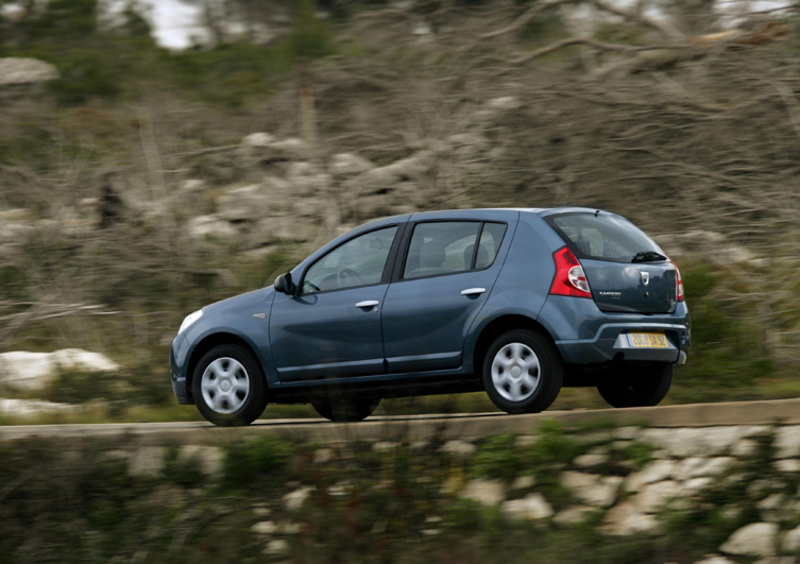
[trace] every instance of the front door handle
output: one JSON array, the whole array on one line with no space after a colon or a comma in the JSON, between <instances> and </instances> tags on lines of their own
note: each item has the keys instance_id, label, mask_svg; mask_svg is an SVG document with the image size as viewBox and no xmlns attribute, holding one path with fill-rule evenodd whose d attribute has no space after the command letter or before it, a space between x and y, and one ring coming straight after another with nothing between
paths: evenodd
<instances>
[{"instance_id":1,"label":"front door handle","mask_svg":"<svg viewBox=\"0 0 800 564\"><path fill-rule=\"evenodd\" d=\"M468 296L474 296L479 295L487 291L486 290L485 288L469 288L471 289L466 289L461 292L461 295Z\"/></svg>"},{"instance_id":2,"label":"front door handle","mask_svg":"<svg viewBox=\"0 0 800 564\"><path fill-rule=\"evenodd\" d=\"M367 301L362 301L357 303L355 306L357 308L369 308L374 307L379 305L379 301L373 300L365 300Z\"/></svg>"}]
</instances>

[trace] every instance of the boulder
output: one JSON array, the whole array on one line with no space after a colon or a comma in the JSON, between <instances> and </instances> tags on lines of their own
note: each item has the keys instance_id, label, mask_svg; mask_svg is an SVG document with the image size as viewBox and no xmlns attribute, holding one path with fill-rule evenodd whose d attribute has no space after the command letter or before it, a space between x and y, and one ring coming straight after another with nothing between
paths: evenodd
<instances>
[{"instance_id":1,"label":"boulder","mask_svg":"<svg viewBox=\"0 0 800 564\"><path fill-rule=\"evenodd\" d=\"M535 520L544 519L550 517L554 514L553 509L541 494L530 494L523 498L503 502L499 511L508 517L515 519L528 520Z\"/></svg>"},{"instance_id":2,"label":"boulder","mask_svg":"<svg viewBox=\"0 0 800 564\"><path fill-rule=\"evenodd\" d=\"M781 459L774 462L774 466L781 472L788 473L795 473L800 472L800 460L794 459Z\"/></svg>"},{"instance_id":3,"label":"boulder","mask_svg":"<svg viewBox=\"0 0 800 564\"><path fill-rule=\"evenodd\" d=\"M41 390L54 380L61 370L73 370L87 372L115 372L121 367L100 353L89 352L79 349L64 349L50 353L36 353L21 351L0 354L0 382L12 388L22 390Z\"/></svg>"},{"instance_id":4,"label":"boulder","mask_svg":"<svg viewBox=\"0 0 800 564\"><path fill-rule=\"evenodd\" d=\"M783 538L782 545L782 552L789 554L796 554L800 549L800 526L799 526L787 532Z\"/></svg>"},{"instance_id":5,"label":"boulder","mask_svg":"<svg viewBox=\"0 0 800 564\"><path fill-rule=\"evenodd\" d=\"M129 472L131 476L155 477L159 475L164 466L164 461L166 450L164 447L141 447L133 453L129 460Z\"/></svg>"},{"instance_id":6,"label":"boulder","mask_svg":"<svg viewBox=\"0 0 800 564\"><path fill-rule=\"evenodd\" d=\"M597 508L581 505L577 505L565 509L561 511L554 517L553 521L560 525L573 525L581 522L590 514L597 510Z\"/></svg>"},{"instance_id":7,"label":"boulder","mask_svg":"<svg viewBox=\"0 0 800 564\"><path fill-rule=\"evenodd\" d=\"M442 446L441 451L446 453L460 456L466 458L471 457L477 449L475 445L467 441L461 440L452 440L447 442Z\"/></svg>"},{"instance_id":8,"label":"boulder","mask_svg":"<svg viewBox=\"0 0 800 564\"><path fill-rule=\"evenodd\" d=\"M774 445L777 449L776 458L780 459L797 457L800 456L800 426L795 425L779 427L775 432L775 440Z\"/></svg>"},{"instance_id":9,"label":"boulder","mask_svg":"<svg viewBox=\"0 0 800 564\"><path fill-rule=\"evenodd\" d=\"M523 476L519 476L515 479L511 485L511 490L522 490L531 488L535 485L536 481L534 477L535 476L525 475Z\"/></svg>"},{"instance_id":10,"label":"boulder","mask_svg":"<svg viewBox=\"0 0 800 564\"><path fill-rule=\"evenodd\" d=\"M242 140L242 144L251 147L268 147L277 141L277 138L270 134L265 132L256 132L245 136Z\"/></svg>"},{"instance_id":11,"label":"boulder","mask_svg":"<svg viewBox=\"0 0 800 564\"><path fill-rule=\"evenodd\" d=\"M588 453L577 457L573 460L573 464L578 467L589 468L605 464L609 458L607 453Z\"/></svg>"},{"instance_id":12,"label":"boulder","mask_svg":"<svg viewBox=\"0 0 800 564\"><path fill-rule=\"evenodd\" d=\"M644 513L656 513L668 502L678 494L680 487L677 482L669 480L646 485L635 495L630 500Z\"/></svg>"},{"instance_id":13,"label":"boulder","mask_svg":"<svg viewBox=\"0 0 800 564\"><path fill-rule=\"evenodd\" d=\"M224 465L225 451L220 447L211 446L183 445L178 449L178 460L185 463L190 463L208 477L216 478L222 475Z\"/></svg>"},{"instance_id":14,"label":"boulder","mask_svg":"<svg viewBox=\"0 0 800 564\"><path fill-rule=\"evenodd\" d=\"M9 58L0 58L0 87L33 85L56 79L60 76L57 68L53 65L37 59L27 58L7 57Z\"/></svg>"},{"instance_id":15,"label":"boulder","mask_svg":"<svg viewBox=\"0 0 800 564\"><path fill-rule=\"evenodd\" d=\"M597 507L609 507L616 501L620 485L624 479L617 476L602 477L585 473L568 471L562 474L560 483L572 491L574 496L586 504Z\"/></svg>"},{"instance_id":16,"label":"boulder","mask_svg":"<svg viewBox=\"0 0 800 564\"><path fill-rule=\"evenodd\" d=\"M272 521L263 521L255 523L251 526L250 530L254 533L260 535L269 535L275 533L277 530L277 525Z\"/></svg>"},{"instance_id":17,"label":"boulder","mask_svg":"<svg viewBox=\"0 0 800 564\"><path fill-rule=\"evenodd\" d=\"M239 232L232 226L230 222L224 220L215 214L210 215L197 216L190 219L186 224L186 231L192 238L201 240L206 238L231 239L235 238Z\"/></svg>"},{"instance_id":18,"label":"boulder","mask_svg":"<svg viewBox=\"0 0 800 564\"><path fill-rule=\"evenodd\" d=\"M333 156L329 162L328 169L331 174L337 176L351 176L360 174L374 169L376 165L370 161L358 155L350 153L341 153Z\"/></svg>"},{"instance_id":19,"label":"boulder","mask_svg":"<svg viewBox=\"0 0 800 564\"><path fill-rule=\"evenodd\" d=\"M628 491L634 492L638 491L641 487L647 484L658 482L668 479L672 475L675 470L675 463L670 460L656 460L645 467L642 471L631 474L625 479L625 486Z\"/></svg>"},{"instance_id":20,"label":"boulder","mask_svg":"<svg viewBox=\"0 0 800 564\"><path fill-rule=\"evenodd\" d=\"M753 556L774 556L776 540L779 530L778 524L761 522L750 524L735 531L724 544L720 547L720 551L726 554L734 555Z\"/></svg>"},{"instance_id":21,"label":"boulder","mask_svg":"<svg viewBox=\"0 0 800 564\"><path fill-rule=\"evenodd\" d=\"M411 156L382 167L372 169L353 178L351 182L352 186L365 194L370 194L387 190L398 183L422 179L431 171L435 164L435 154L431 151L421 151Z\"/></svg>"},{"instance_id":22,"label":"boulder","mask_svg":"<svg viewBox=\"0 0 800 564\"><path fill-rule=\"evenodd\" d=\"M256 221L268 215L270 211L270 195L264 184L255 184L242 187L230 189L216 199L216 203L219 217L230 222L237 222Z\"/></svg>"},{"instance_id":23,"label":"boulder","mask_svg":"<svg viewBox=\"0 0 800 564\"><path fill-rule=\"evenodd\" d=\"M285 495L283 498L284 505L288 510L293 511L302 507L302 506L315 488L311 486L303 486Z\"/></svg>"},{"instance_id":24,"label":"boulder","mask_svg":"<svg viewBox=\"0 0 800 564\"><path fill-rule=\"evenodd\" d=\"M500 504L505 497L505 486L500 480L492 480L476 479L468 481L460 494L461 498L472 500L486 506L496 506Z\"/></svg>"},{"instance_id":25,"label":"boulder","mask_svg":"<svg viewBox=\"0 0 800 564\"><path fill-rule=\"evenodd\" d=\"M620 536L624 536L636 534L644 534L657 532L659 528L659 524L653 515L643 513L640 508L631 502L627 501L616 506L609 510L604 519L604 524L601 529L608 534Z\"/></svg>"},{"instance_id":26,"label":"boulder","mask_svg":"<svg viewBox=\"0 0 800 564\"><path fill-rule=\"evenodd\" d=\"M775 493L770 495L758 502L757 506L760 515L764 521L775 522L781 520L783 511L782 510L786 501L784 494L780 493Z\"/></svg>"}]
</instances>

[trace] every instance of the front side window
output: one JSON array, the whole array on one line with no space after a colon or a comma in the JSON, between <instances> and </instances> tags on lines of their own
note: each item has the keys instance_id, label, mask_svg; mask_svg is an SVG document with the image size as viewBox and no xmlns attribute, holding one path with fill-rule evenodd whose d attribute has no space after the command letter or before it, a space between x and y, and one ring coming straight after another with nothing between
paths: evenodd
<instances>
[{"instance_id":1,"label":"front side window","mask_svg":"<svg viewBox=\"0 0 800 564\"><path fill-rule=\"evenodd\" d=\"M389 253L397 230L397 225L361 235L337 247L311 266L306 273L303 283L303 294L322 292L360 286L372 285L380 283Z\"/></svg>"},{"instance_id":2,"label":"front side window","mask_svg":"<svg viewBox=\"0 0 800 564\"><path fill-rule=\"evenodd\" d=\"M429 222L417 224L414 229L411 239L403 275L403 279L412 279L466 271L471 270L475 246L481 226L481 222Z\"/></svg>"},{"instance_id":3,"label":"front side window","mask_svg":"<svg viewBox=\"0 0 800 564\"><path fill-rule=\"evenodd\" d=\"M613 216L589 213L571 213L557 216L551 216L546 219L579 254L589 258L628 262L639 253L652 252L662 254L660 248L641 230L625 219Z\"/></svg>"}]
</instances>

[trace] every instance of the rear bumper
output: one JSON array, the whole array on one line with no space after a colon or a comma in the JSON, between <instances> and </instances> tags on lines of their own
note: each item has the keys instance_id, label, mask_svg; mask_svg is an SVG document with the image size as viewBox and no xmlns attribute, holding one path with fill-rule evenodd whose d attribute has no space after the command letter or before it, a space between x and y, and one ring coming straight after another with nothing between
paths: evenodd
<instances>
[{"instance_id":1,"label":"rear bumper","mask_svg":"<svg viewBox=\"0 0 800 564\"><path fill-rule=\"evenodd\" d=\"M685 302L678 303L674 312L665 314L606 313L599 310L593 300L561 296L550 296L540 314L539 320L549 331L565 363L570 364L600 364L612 361L639 361L681 364L686 362L691 341L691 321ZM668 348L632 348L626 336L630 332L643 332L664 333L669 344Z\"/></svg>"},{"instance_id":2,"label":"rear bumper","mask_svg":"<svg viewBox=\"0 0 800 564\"><path fill-rule=\"evenodd\" d=\"M565 363L572 364L602 363L612 361L642 361L681 364L685 363L688 352L688 328L683 325L658 323L611 323L601 326L594 338L585 340L563 341L555 341ZM632 348L628 342L627 335L629 331L663 333L667 336L668 348Z\"/></svg>"}]
</instances>

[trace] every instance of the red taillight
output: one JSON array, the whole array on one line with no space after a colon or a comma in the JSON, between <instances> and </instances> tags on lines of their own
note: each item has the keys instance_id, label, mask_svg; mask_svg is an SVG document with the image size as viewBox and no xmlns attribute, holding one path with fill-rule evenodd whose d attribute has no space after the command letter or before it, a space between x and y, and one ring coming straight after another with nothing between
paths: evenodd
<instances>
[{"instance_id":1,"label":"red taillight","mask_svg":"<svg viewBox=\"0 0 800 564\"><path fill-rule=\"evenodd\" d=\"M591 290L583 269L577 259L566 246L555 252L553 256L556 268L556 273L550 291L550 295L559 295L588 298L592 298Z\"/></svg>"},{"instance_id":2,"label":"red taillight","mask_svg":"<svg viewBox=\"0 0 800 564\"><path fill-rule=\"evenodd\" d=\"M682 280L680 272L676 264L670 258L670 261L676 269L676 292L677 302L681 302L685 301L684 289Z\"/></svg>"}]
</instances>

